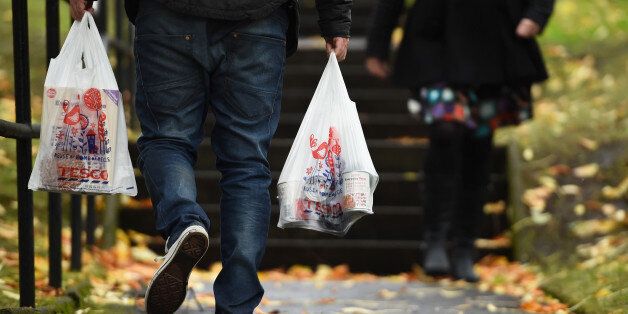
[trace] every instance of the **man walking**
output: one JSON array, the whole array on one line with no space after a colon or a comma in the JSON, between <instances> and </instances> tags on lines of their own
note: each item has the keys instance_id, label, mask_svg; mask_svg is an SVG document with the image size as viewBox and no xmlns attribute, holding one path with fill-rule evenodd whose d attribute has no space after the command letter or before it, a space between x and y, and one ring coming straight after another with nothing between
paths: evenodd
<instances>
[{"instance_id":1,"label":"man walking","mask_svg":"<svg viewBox=\"0 0 628 314\"><path fill-rule=\"evenodd\" d=\"M285 58L295 51L298 34L298 0L126 0L125 5L130 19L136 26L135 47L137 80L136 107L142 133L138 140L139 154L138 165L145 179L155 211L157 229L167 240L164 261L155 274L146 292L146 308L149 313L172 313L181 305L185 297L190 272L208 248L209 218L196 201L197 193L193 167L197 158L197 148L203 137L203 124L210 108L215 117L215 125L211 135L211 146L217 158L216 165L221 174L221 255L223 268L214 284L217 313L252 313L261 300L264 291L257 276L257 271L264 252L269 224L271 171L266 157L270 141L278 125ZM327 51L336 53L339 60L345 59L349 40L351 0L316 0L321 32L327 43ZM82 0L71 0L73 18L80 19L87 5Z\"/></svg>"}]
</instances>

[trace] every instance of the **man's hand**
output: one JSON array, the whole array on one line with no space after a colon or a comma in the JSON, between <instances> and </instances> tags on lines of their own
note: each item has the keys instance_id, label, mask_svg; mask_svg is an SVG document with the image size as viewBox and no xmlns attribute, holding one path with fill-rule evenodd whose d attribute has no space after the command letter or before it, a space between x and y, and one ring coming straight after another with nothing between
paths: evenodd
<instances>
[{"instance_id":1,"label":"man's hand","mask_svg":"<svg viewBox=\"0 0 628 314\"><path fill-rule=\"evenodd\" d=\"M85 11L87 11L93 14L94 12L93 8L92 7L93 1L79 0L70 0L70 13L74 20L79 21L83 18Z\"/></svg>"},{"instance_id":2,"label":"man's hand","mask_svg":"<svg viewBox=\"0 0 628 314\"><path fill-rule=\"evenodd\" d=\"M389 77L390 73L390 68L388 62L375 57L368 57L366 60L366 67L368 72L372 75L376 77L381 79L385 79Z\"/></svg>"},{"instance_id":3,"label":"man's hand","mask_svg":"<svg viewBox=\"0 0 628 314\"><path fill-rule=\"evenodd\" d=\"M539 25L535 22L532 20L527 18L523 18L518 25L516 30L516 34L520 37L525 38L531 38L539 34L539 33L541 29Z\"/></svg>"},{"instance_id":4,"label":"man's hand","mask_svg":"<svg viewBox=\"0 0 628 314\"><path fill-rule=\"evenodd\" d=\"M326 48L327 54L330 54L332 51L335 52L338 61L342 61L346 58L349 42L349 38L341 37L335 37L333 38L326 38Z\"/></svg>"}]
</instances>

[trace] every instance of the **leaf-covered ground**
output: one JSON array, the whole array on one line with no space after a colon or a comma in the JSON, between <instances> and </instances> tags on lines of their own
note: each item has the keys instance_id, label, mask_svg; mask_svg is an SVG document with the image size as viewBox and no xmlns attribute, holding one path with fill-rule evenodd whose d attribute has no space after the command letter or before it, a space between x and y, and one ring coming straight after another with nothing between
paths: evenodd
<instances>
[{"instance_id":1,"label":"leaf-covered ground","mask_svg":"<svg viewBox=\"0 0 628 314\"><path fill-rule=\"evenodd\" d=\"M521 264L508 262L504 257L489 256L483 259L477 266L482 281L475 285L452 281L446 278L436 279L424 275L419 267L415 266L411 271L392 276L378 276L366 273L351 273L347 265L328 266L320 264L315 270L298 264L286 269L275 269L259 273L267 292L257 312L262 313L364 313L434 311L457 313L482 313L486 312L507 313L526 311L538 313L567 312L567 306L546 295L540 288L543 277L532 268ZM73 273L67 271L70 245L69 230L63 232L65 290L57 291L47 287L47 261L43 243L38 243L36 269L38 307L48 306L57 311L70 312L77 310L73 302L59 302L59 296L70 294L80 300L79 308L83 313L91 311L141 312L143 308L143 296L146 286L158 264L154 261L155 253L146 247L151 238L140 234L119 232L116 246L109 250L93 249L83 255L83 272ZM10 250L16 243L16 225L3 223L0 241L3 245L0 251L0 308L18 307L17 254ZM182 308L183 312L199 312L212 309L215 304L211 286L220 269L220 264L214 264L208 269L198 269L192 274L187 301ZM39 238L45 238L45 227L38 232Z\"/></svg>"},{"instance_id":2,"label":"leaf-covered ground","mask_svg":"<svg viewBox=\"0 0 628 314\"><path fill-rule=\"evenodd\" d=\"M613 145L597 148L593 141L587 140L582 142L591 152L579 161L584 163L574 167L551 158L541 161L531 161L523 166L526 170L529 189L525 190L522 199L525 204L526 216L512 226L520 244L518 248L520 258L535 262L548 275L542 284L543 288L571 305L573 310L591 313L625 313L628 309L628 215L628 179L625 168L628 163L628 153L623 146Z\"/></svg>"}]
</instances>

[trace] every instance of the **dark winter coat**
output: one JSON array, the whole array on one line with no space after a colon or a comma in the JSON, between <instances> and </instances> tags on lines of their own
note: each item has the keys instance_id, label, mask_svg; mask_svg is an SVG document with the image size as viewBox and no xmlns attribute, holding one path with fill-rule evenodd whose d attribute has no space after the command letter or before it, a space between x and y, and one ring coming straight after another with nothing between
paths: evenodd
<instances>
[{"instance_id":1,"label":"dark winter coat","mask_svg":"<svg viewBox=\"0 0 628 314\"><path fill-rule=\"evenodd\" d=\"M534 21L544 28L552 12L554 0L417 0L408 13L404 31L404 36L397 55L392 78L396 84L406 87L414 88L435 83L444 83L456 85L473 86L485 84L527 84L545 80L548 75L536 40L519 38L515 33L516 28L521 19L525 17ZM368 38L367 55L385 60L389 58L391 32L397 25L404 6L404 0L380 0L373 14L373 21Z\"/></svg>"},{"instance_id":2,"label":"dark winter coat","mask_svg":"<svg viewBox=\"0 0 628 314\"><path fill-rule=\"evenodd\" d=\"M191 15L222 20L252 20L265 17L284 4L289 8L290 23L287 36L287 55L291 55L297 49L299 19L298 8L298 0L157 0L176 12ZM319 13L319 25L322 36L327 38L338 37L350 37L352 0L316 0L316 6ZM140 0L125 0L125 9L130 20L134 23Z\"/></svg>"}]
</instances>

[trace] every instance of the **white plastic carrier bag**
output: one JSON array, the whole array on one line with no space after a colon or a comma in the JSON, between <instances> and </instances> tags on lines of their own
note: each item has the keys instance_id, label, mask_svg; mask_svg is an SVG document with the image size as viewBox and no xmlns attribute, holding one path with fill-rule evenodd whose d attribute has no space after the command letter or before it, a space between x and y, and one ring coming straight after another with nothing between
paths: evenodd
<instances>
[{"instance_id":1,"label":"white plastic carrier bag","mask_svg":"<svg viewBox=\"0 0 628 314\"><path fill-rule=\"evenodd\" d=\"M280 207L279 228L305 228L341 236L345 235L353 224L362 217L373 213L373 195L379 179L369 153L355 104L349 97L335 54L331 53L329 60L306 112L281 173L278 183L278 196Z\"/></svg>"},{"instance_id":2,"label":"white plastic carrier bag","mask_svg":"<svg viewBox=\"0 0 628 314\"><path fill-rule=\"evenodd\" d=\"M43 110L41 122L40 145L28 185L30 189L62 192L137 195L135 176L128 149L127 132L122 99L102 41L91 13L86 13L80 22L75 21L58 56L51 60L44 85Z\"/></svg>"}]
</instances>

